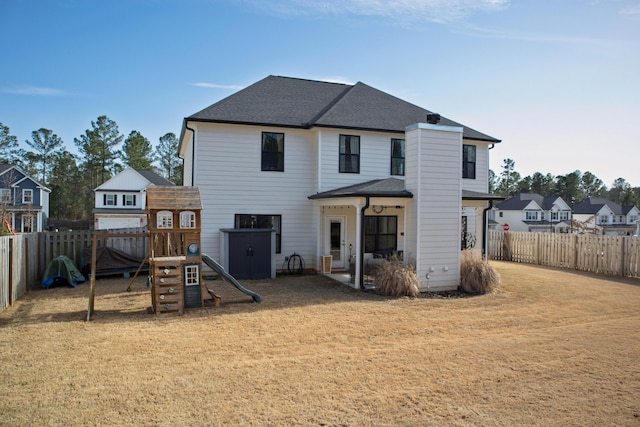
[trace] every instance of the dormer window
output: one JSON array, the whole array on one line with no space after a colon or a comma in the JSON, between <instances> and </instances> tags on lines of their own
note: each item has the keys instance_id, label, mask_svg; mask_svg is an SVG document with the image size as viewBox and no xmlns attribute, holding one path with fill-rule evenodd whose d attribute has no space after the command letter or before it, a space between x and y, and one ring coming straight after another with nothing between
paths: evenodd
<instances>
[{"instance_id":1,"label":"dormer window","mask_svg":"<svg viewBox=\"0 0 640 427\"><path fill-rule=\"evenodd\" d=\"M159 211L157 214L157 228L160 229L169 229L173 228L173 213L170 211Z\"/></svg>"},{"instance_id":2,"label":"dormer window","mask_svg":"<svg viewBox=\"0 0 640 427\"><path fill-rule=\"evenodd\" d=\"M191 229L196 228L196 217L195 212L189 211L184 211L180 213L180 228L185 229Z\"/></svg>"}]
</instances>

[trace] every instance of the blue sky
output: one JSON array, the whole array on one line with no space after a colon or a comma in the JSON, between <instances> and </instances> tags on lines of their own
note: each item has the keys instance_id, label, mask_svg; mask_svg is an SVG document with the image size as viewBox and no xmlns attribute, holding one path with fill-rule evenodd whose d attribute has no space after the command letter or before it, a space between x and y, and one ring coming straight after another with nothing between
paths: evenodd
<instances>
[{"instance_id":1,"label":"blue sky","mask_svg":"<svg viewBox=\"0 0 640 427\"><path fill-rule=\"evenodd\" d=\"M124 136L137 129L155 145L166 132L180 133L182 119L271 74L352 83L360 81L503 140L491 153L491 168L499 173L504 158L512 158L522 177L538 171L560 176L576 170L591 171L609 187L618 176L640 187L640 0L324 0L45 0L0 0L0 120L22 144L41 126L57 133L70 151L75 152L74 141L102 114L116 121Z\"/></svg>"}]
</instances>

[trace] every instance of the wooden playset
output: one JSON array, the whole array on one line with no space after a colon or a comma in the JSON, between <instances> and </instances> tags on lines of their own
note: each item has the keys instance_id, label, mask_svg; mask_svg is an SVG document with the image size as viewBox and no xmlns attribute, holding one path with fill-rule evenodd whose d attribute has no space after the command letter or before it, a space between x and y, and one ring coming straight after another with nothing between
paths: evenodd
<instances>
[{"instance_id":1,"label":"wooden playset","mask_svg":"<svg viewBox=\"0 0 640 427\"><path fill-rule=\"evenodd\" d=\"M202 205L198 187L152 186L147 189L146 196L149 236L149 261L153 310L156 314L183 313L184 309L202 307L204 303L204 294L201 289L201 270L202 266L201 241L201 217Z\"/></svg>"}]
</instances>

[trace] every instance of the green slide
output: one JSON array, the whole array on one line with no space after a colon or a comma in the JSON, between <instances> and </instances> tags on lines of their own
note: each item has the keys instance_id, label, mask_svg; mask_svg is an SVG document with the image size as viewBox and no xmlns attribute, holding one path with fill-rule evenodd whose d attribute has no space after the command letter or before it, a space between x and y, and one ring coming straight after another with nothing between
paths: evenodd
<instances>
[{"instance_id":1,"label":"green slide","mask_svg":"<svg viewBox=\"0 0 640 427\"><path fill-rule=\"evenodd\" d=\"M231 275L216 261L212 258L205 254L202 254L202 258L203 262L217 273L225 280L234 286L239 290L244 293L252 297L256 303L261 303L261 296L253 291L249 290L244 287Z\"/></svg>"}]
</instances>

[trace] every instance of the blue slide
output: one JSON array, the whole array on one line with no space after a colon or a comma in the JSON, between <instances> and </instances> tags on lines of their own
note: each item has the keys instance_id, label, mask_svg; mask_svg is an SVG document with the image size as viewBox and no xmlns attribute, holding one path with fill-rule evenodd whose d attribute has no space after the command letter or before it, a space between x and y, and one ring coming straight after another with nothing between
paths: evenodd
<instances>
[{"instance_id":1,"label":"blue slide","mask_svg":"<svg viewBox=\"0 0 640 427\"><path fill-rule=\"evenodd\" d=\"M239 290L244 293L252 297L256 303L261 303L261 296L258 294L245 288L231 275L227 273L223 266L222 266L212 258L205 254L202 254L202 261L217 273L225 280L234 286Z\"/></svg>"}]
</instances>

